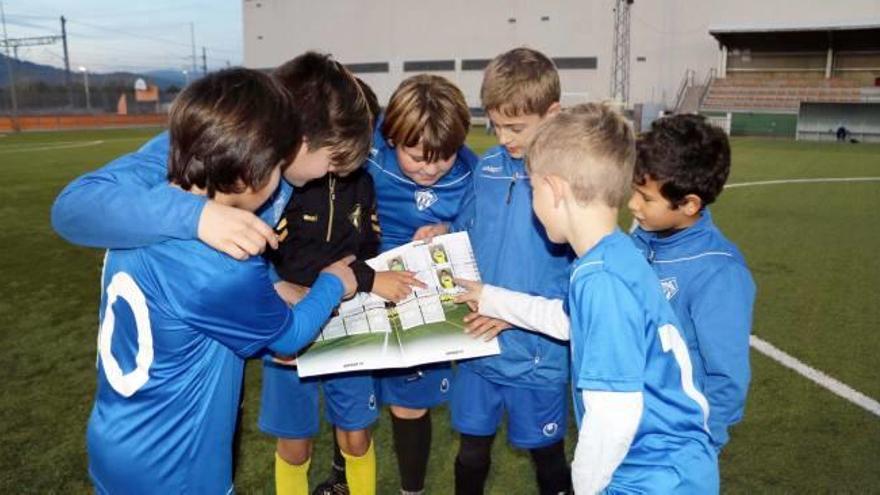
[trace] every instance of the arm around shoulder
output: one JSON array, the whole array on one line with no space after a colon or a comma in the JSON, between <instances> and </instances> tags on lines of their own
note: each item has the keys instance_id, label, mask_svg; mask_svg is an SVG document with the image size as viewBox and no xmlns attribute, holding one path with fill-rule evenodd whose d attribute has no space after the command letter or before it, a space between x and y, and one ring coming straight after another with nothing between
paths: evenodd
<instances>
[{"instance_id":1,"label":"arm around shoulder","mask_svg":"<svg viewBox=\"0 0 880 495\"><path fill-rule=\"evenodd\" d=\"M71 243L90 247L113 248L129 248L145 246L174 238L181 239L195 239L200 215L206 199L166 185L167 168L164 156L138 152L124 156L97 170L81 176L65 187L54 202L51 213L51 221L56 232Z\"/></svg>"}]
</instances>

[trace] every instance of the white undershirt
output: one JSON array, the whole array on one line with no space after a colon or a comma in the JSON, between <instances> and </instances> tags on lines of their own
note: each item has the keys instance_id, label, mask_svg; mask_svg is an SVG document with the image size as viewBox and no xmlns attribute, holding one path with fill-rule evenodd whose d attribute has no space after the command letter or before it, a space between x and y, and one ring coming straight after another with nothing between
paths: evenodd
<instances>
[{"instance_id":1,"label":"white undershirt","mask_svg":"<svg viewBox=\"0 0 880 495\"><path fill-rule=\"evenodd\" d=\"M583 390L582 394L585 410L571 467L574 492L580 495L598 493L605 489L610 482L613 474L628 452L641 420L643 408L643 392L615 392Z\"/></svg>"},{"instance_id":2,"label":"white undershirt","mask_svg":"<svg viewBox=\"0 0 880 495\"><path fill-rule=\"evenodd\" d=\"M574 490L578 495L602 492L611 481L613 474L628 452L641 420L643 409L643 392L616 392L581 390L585 410L572 465L572 475ZM561 340L570 340L570 321L564 309L562 300L534 296L484 284L479 302L479 314L504 320L517 327L536 332Z\"/></svg>"},{"instance_id":3,"label":"white undershirt","mask_svg":"<svg viewBox=\"0 0 880 495\"><path fill-rule=\"evenodd\" d=\"M553 338L567 341L570 337L570 324L569 319L563 308L563 301L559 299L550 299L538 296L534 296L484 284L479 302L479 313L491 317L501 319L517 327L527 330L538 332Z\"/></svg>"}]
</instances>

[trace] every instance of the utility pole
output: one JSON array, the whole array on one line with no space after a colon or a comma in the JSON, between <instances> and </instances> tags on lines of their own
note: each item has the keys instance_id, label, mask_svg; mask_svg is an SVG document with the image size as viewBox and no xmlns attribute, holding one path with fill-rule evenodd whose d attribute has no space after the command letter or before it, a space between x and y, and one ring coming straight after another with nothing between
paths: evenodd
<instances>
[{"instance_id":1,"label":"utility pole","mask_svg":"<svg viewBox=\"0 0 880 495\"><path fill-rule=\"evenodd\" d=\"M5 13L2 1L0 1L0 20L2 20L4 45L6 49L6 56L5 58L10 90L12 110L12 124L13 128L16 132L20 131L18 116L18 107L14 75L12 66L9 55L9 50L10 46L7 33L5 18Z\"/></svg>"},{"instance_id":2,"label":"utility pole","mask_svg":"<svg viewBox=\"0 0 880 495\"><path fill-rule=\"evenodd\" d=\"M208 71L207 70L206 53L206 49L203 45L202 50L202 69L203 75L207 75Z\"/></svg>"},{"instance_id":3,"label":"utility pole","mask_svg":"<svg viewBox=\"0 0 880 495\"><path fill-rule=\"evenodd\" d=\"M194 33L194 23L190 22L191 41L192 59L192 74L195 76L197 73L197 64L196 47Z\"/></svg>"},{"instance_id":4,"label":"utility pole","mask_svg":"<svg viewBox=\"0 0 880 495\"><path fill-rule=\"evenodd\" d=\"M65 80L68 96L68 102L70 107L73 108L73 95L72 84L69 60L68 47L66 29L66 20L64 16L60 16L62 36L64 57L65 75Z\"/></svg>"},{"instance_id":5,"label":"utility pole","mask_svg":"<svg viewBox=\"0 0 880 495\"><path fill-rule=\"evenodd\" d=\"M630 68L630 10L634 0L616 0L614 10L614 34L612 60L610 97L625 107L629 101L629 94L630 84L629 80Z\"/></svg>"}]
</instances>

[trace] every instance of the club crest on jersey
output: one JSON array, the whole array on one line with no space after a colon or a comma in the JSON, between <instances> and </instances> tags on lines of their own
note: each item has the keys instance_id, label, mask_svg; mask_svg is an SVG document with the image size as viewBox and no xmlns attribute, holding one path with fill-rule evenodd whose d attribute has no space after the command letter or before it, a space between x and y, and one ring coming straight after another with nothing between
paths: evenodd
<instances>
[{"instance_id":1,"label":"club crest on jersey","mask_svg":"<svg viewBox=\"0 0 880 495\"><path fill-rule=\"evenodd\" d=\"M438 198L436 194L433 190L429 189L422 189L415 191L414 195L417 208L419 211L423 211L430 207L437 202Z\"/></svg>"},{"instance_id":2,"label":"club crest on jersey","mask_svg":"<svg viewBox=\"0 0 880 495\"><path fill-rule=\"evenodd\" d=\"M667 300L671 300L677 293L679 290L676 277L669 278L660 280L661 287Z\"/></svg>"},{"instance_id":3,"label":"club crest on jersey","mask_svg":"<svg viewBox=\"0 0 880 495\"><path fill-rule=\"evenodd\" d=\"M442 393L447 393L449 389L449 381L447 378L443 378L441 381L440 385L440 389Z\"/></svg>"},{"instance_id":4,"label":"club crest on jersey","mask_svg":"<svg viewBox=\"0 0 880 495\"><path fill-rule=\"evenodd\" d=\"M377 406L377 402L375 394L370 394L369 400L368 402L368 406L370 410L375 410Z\"/></svg>"},{"instance_id":5,"label":"club crest on jersey","mask_svg":"<svg viewBox=\"0 0 880 495\"><path fill-rule=\"evenodd\" d=\"M551 437L555 436L558 430L558 424L555 422L551 422L544 425L542 429L543 434L547 437Z\"/></svg>"}]
</instances>

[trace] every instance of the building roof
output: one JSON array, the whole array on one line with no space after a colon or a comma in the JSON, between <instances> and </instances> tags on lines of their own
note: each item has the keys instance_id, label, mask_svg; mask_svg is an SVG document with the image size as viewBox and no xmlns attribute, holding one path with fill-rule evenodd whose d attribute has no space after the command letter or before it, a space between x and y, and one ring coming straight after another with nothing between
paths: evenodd
<instances>
[{"instance_id":1,"label":"building roof","mask_svg":"<svg viewBox=\"0 0 880 495\"><path fill-rule=\"evenodd\" d=\"M765 22L709 25L709 33L713 35L720 34L728 34L796 32L821 31L843 31L880 29L880 18L875 19L864 19L849 21L841 21L814 23L801 22L797 23L773 23Z\"/></svg>"},{"instance_id":2,"label":"building roof","mask_svg":"<svg viewBox=\"0 0 880 495\"><path fill-rule=\"evenodd\" d=\"M880 50L880 18L849 21L820 22L806 23L766 22L716 25L709 25L709 33L722 45L734 48L750 48L760 50L789 51L825 50L832 48L839 50Z\"/></svg>"}]
</instances>

